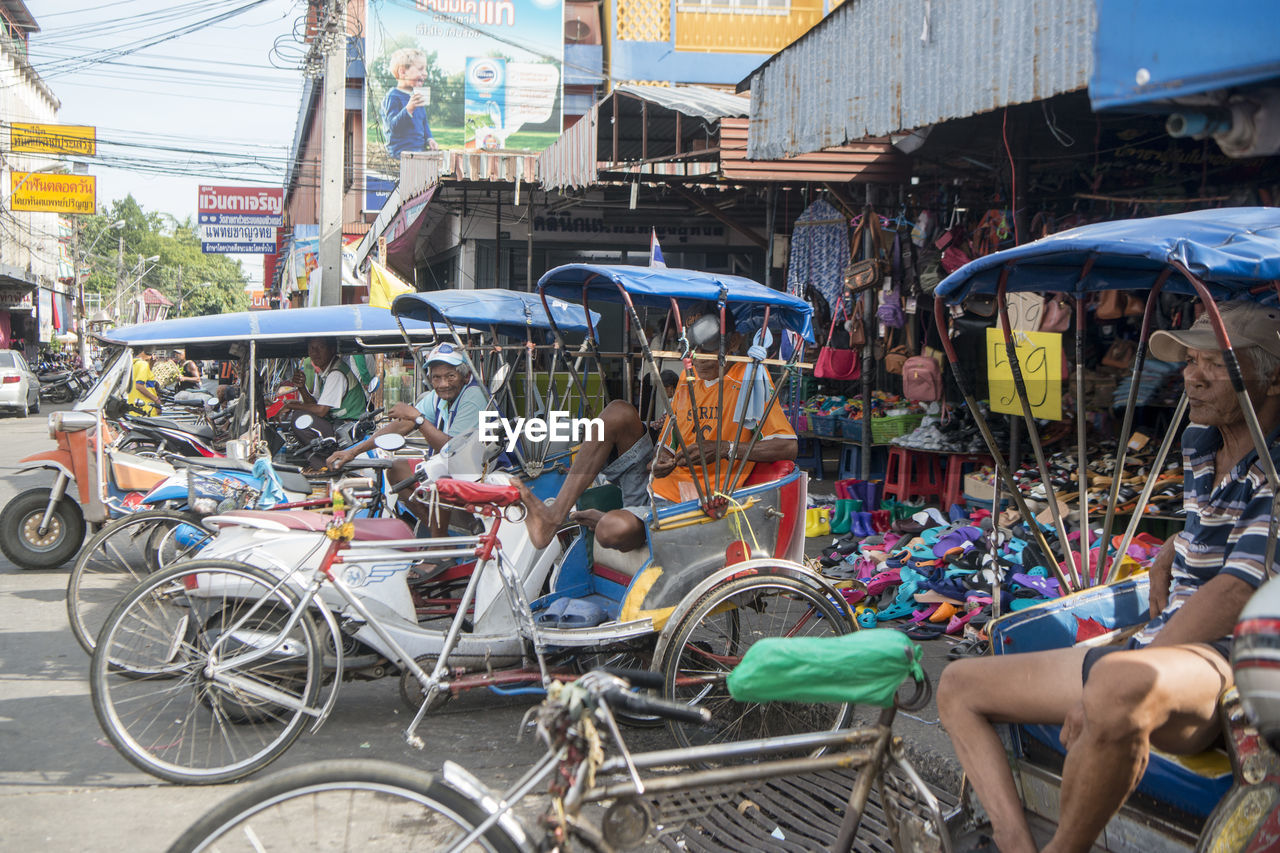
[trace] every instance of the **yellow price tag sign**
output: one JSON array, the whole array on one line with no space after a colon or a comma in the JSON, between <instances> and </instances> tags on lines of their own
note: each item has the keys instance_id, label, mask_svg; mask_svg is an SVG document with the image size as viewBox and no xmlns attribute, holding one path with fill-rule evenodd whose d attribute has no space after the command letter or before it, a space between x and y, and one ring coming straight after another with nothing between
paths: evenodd
<instances>
[{"instance_id":1,"label":"yellow price tag sign","mask_svg":"<svg viewBox=\"0 0 1280 853\"><path fill-rule=\"evenodd\" d=\"M1033 414L1037 419L1062 420L1062 337L1061 333L1020 331L1016 329L1013 333L1017 358ZM1003 334L999 328L987 328L986 333L986 348L990 411L1016 415L1023 415Z\"/></svg>"}]
</instances>

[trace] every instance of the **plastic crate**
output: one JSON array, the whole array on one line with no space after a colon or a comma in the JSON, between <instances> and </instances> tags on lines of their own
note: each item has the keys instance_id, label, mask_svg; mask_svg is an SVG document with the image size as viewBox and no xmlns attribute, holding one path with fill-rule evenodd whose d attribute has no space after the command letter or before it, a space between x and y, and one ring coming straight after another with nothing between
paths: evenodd
<instances>
[{"instance_id":1,"label":"plastic crate","mask_svg":"<svg viewBox=\"0 0 1280 853\"><path fill-rule=\"evenodd\" d=\"M904 414L871 419L871 425L872 439L874 443L886 443L896 437L912 432L923 421L923 414Z\"/></svg>"},{"instance_id":2,"label":"plastic crate","mask_svg":"<svg viewBox=\"0 0 1280 853\"><path fill-rule=\"evenodd\" d=\"M816 435L823 437L835 437L838 427L837 422L840 418L835 415L822 415L814 414L809 416L809 425L812 432Z\"/></svg>"},{"instance_id":3,"label":"plastic crate","mask_svg":"<svg viewBox=\"0 0 1280 853\"><path fill-rule=\"evenodd\" d=\"M839 429L842 438L852 440L861 440L863 436L863 424L861 419L845 418L839 421Z\"/></svg>"}]
</instances>

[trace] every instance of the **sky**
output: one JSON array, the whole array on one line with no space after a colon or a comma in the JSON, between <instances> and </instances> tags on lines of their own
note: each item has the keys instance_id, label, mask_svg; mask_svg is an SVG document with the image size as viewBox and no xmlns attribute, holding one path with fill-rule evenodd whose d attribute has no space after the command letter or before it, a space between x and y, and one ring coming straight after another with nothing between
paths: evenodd
<instances>
[{"instance_id":1,"label":"sky","mask_svg":"<svg viewBox=\"0 0 1280 853\"><path fill-rule=\"evenodd\" d=\"M195 217L198 184L281 187L298 115L303 78L299 64L305 49L295 37L306 3L302 0L25 0L40 29L29 38L29 59L61 103L57 123L96 126L99 154L88 160L89 174L97 176L99 206L132 193L145 210L168 213L180 221ZM261 255L236 255L253 281L262 280Z\"/></svg>"}]
</instances>

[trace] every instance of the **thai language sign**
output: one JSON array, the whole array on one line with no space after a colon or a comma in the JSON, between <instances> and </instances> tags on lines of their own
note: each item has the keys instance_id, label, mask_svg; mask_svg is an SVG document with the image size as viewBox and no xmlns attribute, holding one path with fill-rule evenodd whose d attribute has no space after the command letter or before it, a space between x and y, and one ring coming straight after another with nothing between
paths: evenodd
<instances>
[{"instance_id":1,"label":"thai language sign","mask_svg":"<svg viewBox=\"0 0 1280 853\"><path fill-rule=\"evenodd\" d=\"M259 187L228 187L200 185L198 192L198 223L202 225L255 226L281 227L283 223L283 189Z\"/></svg>"},{"instance_id":2,"label":"thai language sign","mask_svg":"<svg viewBox=\"0 0 1280 853\"><path fill-rule=\"evenodd\" d=\"M226 254L274 254L276 250L276 228L267 226L207 224L200 225L202 252Z\"/></svg>"},{"instance_id":3,"label":"thai language sign","mask_svg":"<svg viewBox=\"0 0 1280 853\"><path fill-rule=\"evenodd\" d=\"M13 153L64 154L87 156L96 155L96 128L92 126L81 126L23 123L16 122L11 125L10 136L10 148Z\"/></svg>"},{"instance_id":4,"label":"thai language sign","mask_svg":"<svg viewBox=\"0 0 1280 853\"><path fill-rule=\"evenodd\" d=\"M557 138L562 124L563 0L416 0L412 3L369 4L366 43L367 68L365 114L366 142L366 174L375 180L397 177L402 153L438 149L540 151ZM382 200L367 200L370 209Z\"/></svg>"},{"instance_id":5,"label":"thai language sign","mask_svg":"<svg viewBox=\"0 0 1280 853\"><path fill-rule=\"evenodd\" d=\"M13 171L11 175L10 188L10 209L14 211L35 212L52 212L66 214L92 214L96 212L96 178L89 176Z\"/></svg>"}]
</instances>

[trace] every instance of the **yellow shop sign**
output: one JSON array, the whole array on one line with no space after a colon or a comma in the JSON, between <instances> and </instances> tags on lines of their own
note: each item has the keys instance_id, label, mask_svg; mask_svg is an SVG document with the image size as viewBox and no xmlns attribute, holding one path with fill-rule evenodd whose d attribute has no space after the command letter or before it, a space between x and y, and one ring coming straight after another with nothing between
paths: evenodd
<instances>
[{"instance_id":1,"label":"yellow shop sign","mask_svg":"<svg viewBox=\"0 0 1280 853\"><path fill-rule=\"evenodd\" d=\"M88 126L22 123L12 123L10 134L11 150L15 153L64 154L87 156L96 155L96 127Z\"/></svg>"},{"instance_id":2,"label":"yellow shop sign","mask_svg":"<svg viewBox=\"0 0 1280 853\"><path fill-rule=\"evenodd\" d=\"M64 214L96 214L96 178L92 176L11 171L10 207L13 211L36 212L52 212Z\"/></svg>"}]
</instances>

